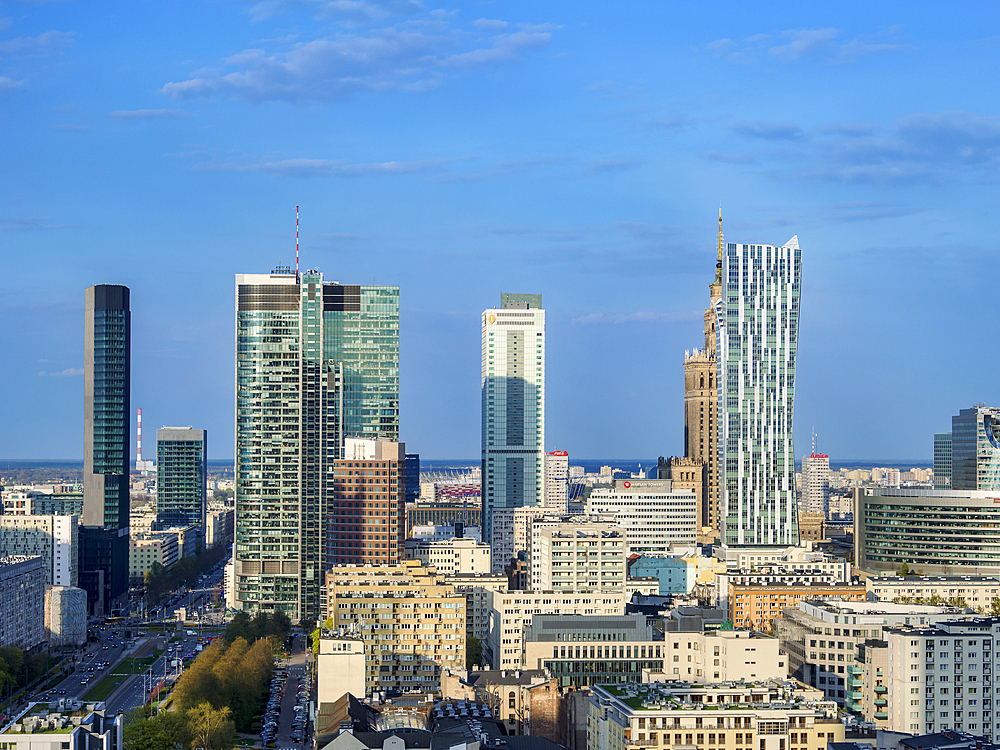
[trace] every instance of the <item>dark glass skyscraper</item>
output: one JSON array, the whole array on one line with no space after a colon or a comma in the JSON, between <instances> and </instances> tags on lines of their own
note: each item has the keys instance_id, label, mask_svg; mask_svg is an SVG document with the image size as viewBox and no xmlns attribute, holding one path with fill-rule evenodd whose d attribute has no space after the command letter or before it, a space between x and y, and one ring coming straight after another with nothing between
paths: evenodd
<instances>
[{"instance_id":1,"label":"dark glass skyscraper","mask_svg":"<svg viewBox=\"0 0 1000 750\"><path fill-rule=\"evenodd\" d=\"M80 550L79 583L88 593L88 607L93 614L107 614L126 596L128 588L130 412L130 319L129 288L118 285L95 285L86 290L85 319L84 470L83 479L84 495Z\"/></svg>"},{"instance_id":2,"label":"dark glass skyscraper","mask_svg":"<svg viewBox=\"0 0 1000 750\"><path fill-rule=\"evenodd\" d=\"M1000 491L1000 409L978 405L971 408L960 410L959 414L952 417L951 450L951 488L957 490L977 490Z\"/></svg>"}]
</instances>

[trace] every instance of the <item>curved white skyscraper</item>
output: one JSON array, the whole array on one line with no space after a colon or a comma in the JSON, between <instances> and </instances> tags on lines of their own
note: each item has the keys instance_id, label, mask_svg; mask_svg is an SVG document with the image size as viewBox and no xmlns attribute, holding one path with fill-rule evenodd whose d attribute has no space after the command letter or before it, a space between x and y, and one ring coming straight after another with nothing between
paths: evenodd
<instances>
[{"instance_id":1,"label":"curved white skyscraper","mask_svg":"<svg viewBox=\"0 0 1000 750\"><path fill-rule=\"evenodd\" d=\"M719 450L722 540L725 546L793 546L799 541L792 428L800 287L801 257L797 235L782 246L728 243L723 258L721 297L716 304L718 342Z\"/></svg>"}]
</instances>

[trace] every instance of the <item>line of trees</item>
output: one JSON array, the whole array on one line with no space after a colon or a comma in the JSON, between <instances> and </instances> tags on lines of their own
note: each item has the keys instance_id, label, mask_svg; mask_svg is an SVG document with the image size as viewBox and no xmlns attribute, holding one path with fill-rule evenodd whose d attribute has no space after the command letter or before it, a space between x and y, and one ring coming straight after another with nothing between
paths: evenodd
<instances>
[{"instance_id":1,"label":"line of trees","mask_svg":"<svg viewBox=\"0 0 1000 750\"><path fill-rule=\"evenodd\" d=\"M144 576L144 583L151 602L158 600L167 594L181 587L189 587L196 583L199 576L206 573L219 563L229 552L230 548L220 545L212 549L205 550L191 557L182 558L168 568L155 561Z\"/></svg>"},{"instance_id":2,"label":"line of trees","mask_svg":"<svg viewBox=\"0 0 1000 750\"><path fill-rule=\"evenodd\" d=\"M215 708L206 700L187 711L167 711L154 716L148 706L137 709L130 714L125 725L123 743L126 750L176 750L181 747L190 750L197 748L205 750L229 750L233 745L235 730L229 707Z\"/></svg>"},{"instance_id":3,"label":"line of trees","mask_svg":"<svg viewBox=\"0 0 1000 750\"><path fill-rule=\"evenodd\" d=\"M178 682L174 692L174 703L180 711L188 711L207 701L216 711L228 706L231 710L231 717L239 731L247 731L273 675L275 651L282 645L276 639L262 638L250 646L244 638L236 638L229 646L218 640L198 656Z\"/></svg>"},{"instance_id":4,"label":"line of trees","mask_svg":"<svg viewBox=\"0 0 1000 750\"><path fill-rule=\"evenodd\" d=\"M25 653L21 649L11 646L0 648L0 696L8 696L18 689L30 684L45 674L51 665L51 658L43 652Z\"/></svg>"},{"instance_id":5,"label":"line of trees","mask_svg":"<svg viewBox=\"0 0 1000 750\"><path fill-rule=\"evenodd\" d=\"M286 645L291 632L292 626L290 618L284 612L277 612L271 613L259 612L252 618L245 612L240 611L236 614L227 626L224 637L227 644L233 644L239 637L249 643L253 643L262 638L276 638L280 644Z\"/></svg>"}]
</instances>

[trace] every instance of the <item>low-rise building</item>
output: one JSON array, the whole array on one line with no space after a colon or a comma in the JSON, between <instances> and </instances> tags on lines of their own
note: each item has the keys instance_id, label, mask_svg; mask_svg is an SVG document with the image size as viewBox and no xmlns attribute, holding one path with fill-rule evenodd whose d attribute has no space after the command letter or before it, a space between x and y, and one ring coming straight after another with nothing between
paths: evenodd
<instances>
[{"instance_id":1,"label":"low-rise building","mask_svg":"<svg viewBox=\"0 0 1000 750\"><path fill-rule=\"evenodd\" d=\"M572 519L553 521L535 519L531 522L530 539L531 589L541 591L579 592L586 591L624 591L626 575L626 538L623 529L615 523L584 522L579 523Z\"/></svg>"},{"instance_id":2,"label":"low-rise building","mask_svg":"<svg viewBox=\"0 0 1000 750\"><path fill-rule=\"evenodd\" d=\"M953 607L901 604L882 602L803 600L794 607L786 607L773 624L782 648L788 655L789 675L824 692L827 698L855 713L863 711L862 701L874 683L865 682L862 648L869 639L882 639L882 627L900 625L926 625L962 616L962 610Z\"/></svg>"},{"instance_id":3,"label":"low-rise building","mask_svg":"<svg viewBox=\"0 0 1000 750\"><path fill-rule=\"evenodd\" d=\"M77 516L37 515L0 515L0 557L15 556L40 556L45 562L45 582L49 585L69 587L77 586L78 580L79 536L79 520Z\"/></svg>"},{"instance_id":4,"label":"low-rise building","mask_svg":"<svg viewBox=\"0 0 1000 750\"><path fill-rule=\"evenodd\" d=\"M83 493L72 491L56 491L51 486L45 491L28 487L15 487L3 490L3 515L76 516L82 516L83 508Z\"/></svg>"},{"instance_id":5,"label":"low-rise building","mask_svg":"<svg viewBox=\"0 0 1000 750\"><path fill-rule=\"evenodd\" d=\"M456 591L466 597L466 634L485 642L489 634L490 610L490 591L508 591L508 578L505 574L481 573L477 574L451 574L445 576L445 582L454 586Z\"/></svg>"},{"instance_id":6,"label":"low-rise building","mask_svg":"<svg viewBox=\"0 0 1000 750\"><path fill-rule=\"evenodd\" d=\"M588 499L587 513L610 516L625 530L628 543L628 554L670 554L689 556L696 554L699 511L697 496L690 489L675 489L670 479L636 479L614 479L610 488L595 488Z\"/></svg>"},{"instance_id":7,"label":"low-rise building","mask_svg":"<svg viewBox=\"0 0 1000 750\"><path fill-rule=\"evenodd\" d=\"M129 536L129 578L135 580L142 579L153 564L157 563L165 568L172 566L179 559L178 538L176 534L168 533L155 532L148 534Z\"/></svg>"},{"instance_id":8,"label":"low-rise building","mask_svg":"<svg viewBox=\"0 0 1000 750\"><path fill-rule=\"evenodd\" d=\"M734 585L743 586L796 585L836 585L850 582L850 564L842 560L838 570L790 568L781 565L758 568L748 571L729 571L725 573L718 573L715 578L715 601L718 606L728 610L731 589Z\"/></svg>"},{"instance_id":9,"label":"low-rise building","mask_svg":"<svg viewBox=\"0 0 1000 750\"><path fill-rule=\"evenodd\" d=\"M0 746L7 750L83 750L88 747L97 750L114 750L122 747L125 716L121 714L116 717L105 716L102 711L90 711L74 717L72 711L54 710L49 703L33 703L0 731Z\"/></svg>"},{"instance_id":10,"label":"low-rise building","mask_svg":"<svg viewBox=\"0 0 1000 750\"><path fill-rule=\"evenodd\" d=\"M9 556L0 559L0 647L13 646L26 651L42 643L45 638L45 561L39 556Z\"/></svg>"},{"instance_id":11,"label":"low-rise building","mask_svg":"<svg viewBox=\"0 0 1000 750\"><path fill-rule=\"evenodd\" d=\"M729 590L729 604L727 611L731 622L739 628L767 631L772 627L772 622L781 615L782 610L787 607L795 607L802 599L841 599L849 601L866 601L866 591L863 584L838 584L816 583L810 584L774 583L758 585L730 585Z\"/></svg>"},{"instance_id":12,"label":"low-rise building","mask_svg":"<svg viewBox=\"0 0 1000 750\"><path fill-rule=\"evenodd\" d=\"M488 707L494 718L502 722L508 734L515 736L522 735L543 736L555 741L560 734L562 693L557 680L544 669L518 669L514 670L444 670L441 679L441 695L444 700L452 699L476 701Z\"/></svg>"},{"instance_id":13,"label":"low-rise building","mask_svg":"<svg viewBox=\"0 0 1000 750\"><path fill-rule=\"evenodd\" d=\"M658 582L658 589L655 593L665 596L671 594L679 593L688 594L695 585L697 568L692 559L668 556L641 555L629 563L629 576L634 577L648 577L655 578Z\"/></svg>"},{"instance_id":14,"label":"low-rise building","mask_svg":"<svg viewBox=\"0 0 1000 750\"><path fill-rule=\"evenodd\" d=\"M745 680L784 679L787 675L787 659L776 638L749 631L721 630L700 632L654 631L643 614L619 616L535 615L525 631L523 643L523 667L549 670L562 686L584 687L596 684L612 684L644 681L697 683L702 684Z\"/></svg>"},{"instance_id":15,"label":"low-rise building","mask_svg":"<svg viewBox=\"0 0 1000 750\"><path fill-rule=\"evenodd\" d=\"M321 591L321 606L324 620L331 619L333 628L348 630L364 640L366 654L366 691L393 689L402 691L439 685L440 669L445 667L460 668L464 666L466 639L466 598L433 569L422 566L418 561L404 559L399 566L337 566L327 571L325 584Z\"/></svg>"},{"instance_id":16,"label":"low-rise building","mask_svg":"<svg viewBox=\"0 0 1000 750\"><path fill-rule=\"evenodd\" d=\"M317 693L317 703L333 703L346 694L363 697L366 695L366 650L364 640L360 637L344 631L332 631L324 630L319 637L319 650L316 657Z\"/></svg>"},{"instance_id":17,"label":"low-rise building","mask_svg":"<svg viewBox=\"0 0 1000 750\"><path fill-rule=\"evenodd\" d=\"M883 577L870 577L865 580L866 589L871 596L882 602L919 603L928 604L951 604L973 608L986 613L1000 606L1000 577L992 576L887 576Z\"/></svg>"},{"instance_id":18,"label":"low-rise building","mask_svg":"<svg viewBox=\"0 0 1000 750\"><path fill-rule=\"evenodd\" d=\"M516 669L522 665L522 641L525 628L530 624L533 614L624 615L625 595L617 592L565 593L546 591L490 591L489 595L490 607L489 637L484 644L484 655L495 669Z\"/></svg>"},{"instance_id":19,"label":"low-rise building","mask_svg":"<svg viewBox=\"0 0 1000 750\"><path fill-rule=\"evenodd\" d=\"M441 574L448 575L457 573L472 574L488 574L492 571L491 560L491 551L489 545L464 537L436 541L426 537L413 537L405 540L405 558L419 561L426 566L434 567Z\"/></svg>"},{"instance_id":20,"label":"low-rise building","mask_svg":"<svg viewBox=\"0 0 1000 750\"><path fill-rule=\"evenodd\" d=\"M767 682L717 685L649 684L597 685L591 689L588 723L588 750L624 750L628 748L651 747L694 750L826 750L828 743L844 741L845 725L837 719L836 703L822 700L821 693L793 681L772 680Z\"/></svg>"}]
</instances>

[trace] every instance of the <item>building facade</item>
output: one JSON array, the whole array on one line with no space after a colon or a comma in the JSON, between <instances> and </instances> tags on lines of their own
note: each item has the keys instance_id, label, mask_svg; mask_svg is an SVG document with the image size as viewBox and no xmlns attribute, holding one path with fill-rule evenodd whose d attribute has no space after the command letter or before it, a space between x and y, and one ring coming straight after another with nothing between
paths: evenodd
<instances>
[{"instance_id":1,"label":"building facade","mask_svg":"<svg viewBox=\"0 0 1000 750\"><path fill-rule=\"evenodd\" d=\"M778 583L754 585L730 585L729 590L729 605L727 610L730 620L735 627L767 632L771 629L773 621L781 615L783 609L796 606L800 601L807 599L840 599L848 601L866 601L866 591L864 585L817 582L813 583Z\"/></svg>"},{"instance_id":2,"label":"building facade","mask_svg":"<svg viewBox=\"0 0 1000 750\"><path fill-rule=\"evenodd\" d=\"M103 615L113 610L128 593L128 568L130 428L130 296L128 287L117 285L97 285L87 288L85 296L84 432L83 510L81 521L79 583L88 593L88 608L94 615Z\"/></svg>"},{"instance_id":3,"label":"building facade","mask_svg":"<svg viewBox=\"0 0 1000 750\"><path fill-rule=\"evenodd\" d=\"M934 433L933 479L935 489L951 489L952 471L952 433Z\"/></svg>"},{"instance_id":4,"label":"building facade","mask_svg":"<svg viewBox=\"0 0 1000 750\"><path fill-rule=\"evenodd\" d=\"M0 601L3 605L0 609L0 647L12 646L27 652L45 640L45 561L39 556L8 556L0 559Z\"/></svg>"},{"instance_id":5,"label":"building facade","mask_svg":"<svg viewBox=\"0 0 1000 750\"><path fill-rule=\"evenodd\" d=\"M855 564L863 570L874 573L897 573L904 564L923 575L949 575L1000 576L1000 536L995 532L1000 526L1000 503L991 491L866 487L854 489L854 526Z\"/></svg>"},{"instance_id":6,"label":"building facade","mask_svg":"<svg viewBox=\"0 0 1000 750\"><path fill-rule=\"evenodd\" d=\"M546 508L552 512L561 513L566 513L569 495L569 459L567 451L552 451L545 454L545 479L544 504Z\"/></svg>"},{"instance_id":7,"label":"building facade","mask_svg":"<svg viewBox=\"0 0 1000 750\"><path fill-rule=\"evenodd\" d=\"M405 444L392 441L346 438L343 458L329 461L327 484L329 498L326 522L324 569L334 565L397 564L403 556L405 509Z\"/></svg>"},{"instance_id":8,"label":"building facade","mask_svg":"<svg viewBox=\"0 0 1000 750\"><path fill-rule=\"evenodd\" d=\"M700 473L701 487L699 493L699 527L717 531L719 527L719 455L718 448L719 422L717 341L718 337L717 322L715 309L722 295L722 238L721 210L715 280L709 285L710 303L704 314L704 343L702 348L684 354L684 457L704 467Z\"/></svg>"},{"instance_id":9,"label":"building facade","mask_svg":"<svg viewBox=\"0 0 1000 750\"><path fill-rule=\"evenodd\" d=\"M771 681L730 685L636 684L595 686L590 694L587 750L623 750L627 748L652 747L691 750L827 750L829 744L843 741L846 727L837 717L836 704L822 699L816 691L793 681Z\"/></svg>"},{"instance_id":10,"label":"building facade","mask_svg":"<svg viewBox=\"0 0 1000 750\"><path fill-rule=\"evenodd\" d=\"M423 564L434 568L443 575L458 574L488 574L492 571L491 552L489 545L467 538L454 538L447 540L427 540L416 538L405 540L405 558L409 560L418 560Z\"/></svg>"},{"instance_id":11,"label":"building facade","mask_svg":"<svg viewBox=\"0 0 1000 750\"><path fill-rule=\"evenodd\" d=\"M481 470L483 518L485 538L490 538L493 509L543 505L545 488L545 316L541 295L502 293L500 307L482 313L482 466Z\"/></svg>"},{"instance_id":12,"label":"building facade","mask_svg":"<svg viewBox=\"0 0 1000 750\"><path fill-rule=\"evenodd\" d=\"M207 430L194 430L190 427L165 427L157 430L156 495L156 507L157 523L165 527L192 525L197 529L196 545L203 547L205 543L207 495Z\"/></svg>"},{"instance_id":13,"label":"building facade","mask_svg":"<svg viewBox=\"0 0 1000 750\"><path fill-rule=\"evenodd\" d=\"M800 507L801 513L806 513L826 516L829 510L830 482L830 473L829 456L825 454L819 454L814 451L802 459L802 487Z\"/></svg>"},{"instance_id":14,"label":"building facade","mask_svg":"<svg viewBox=\"0 0 1000 750\"><path fill-rule=\"evenodd\" d=\"M530 543L531 589L537 591L577 592L588 591L624 591L626 575L626 537L623 529L612 523L577 523L573 521L550 523L537 519L532 525Z\"/></svg>"},{"instance_id":15,"label":"building facade","mask_svg":"<svg viewBox=\"0 0 1000 750\"><path fill-rule=\"evenodd\" d=\"M480 502L473 503L466 501L451 502L435 501L418 501L414 503L408 503L406 509L406 522L407 536L411 536L410 530L417 526L454 526L459 523L466 527L481 527L482 511Z\"/></svg>"},{"instance_id":16,"label":"building facade","mask_svg":"<svg viewBox=\"0 0 1000 750\"><path fill-rule=\"evenodd\" d=\"M17 556L40 556L44 562L46 585L76 587L78 581L79 525L77 516L36 515L0 515L0 557Z\"/></svg>"},{"instance_id":17,"label":"building facade","mask_svg":"<svg viewBox=\"0 0 1000 750\"><path fill-rule=\"evenodd\" d=\"M718 392L721 520L722 544L755 546L792 545L798 542L798 531L794 457L792 434L801 270L801 254L796 236L782 246L728 243L724 252L721 277L723 288L715 311L718 329Z\"/></svg>"},{"instance_id":18,"label":"building facade","mask_svg":"<svg viewBox=\"0 0 1000 750\"><path fill-rule=\"evenodd\" d=\"M332 462L343 458L346 437L399 441L399 287L327 284L319 271L307 271L300 276L287 268L269 274L236 276L236 446L234 576L236 608L249 611L283 611L293 619L317 619L332 498ZM385 551L398 554L387 537ZM359 530L352 537L373 533Z\"/></svg>"},{"instance_id":19,"label":"building facade","mask_svg":"<svg viewBox=\"0 0 1000 750\"><path fill-rule=\"evenodd\" d=\"M539 506L529 506L521 508L501 508L495 509L489 535L483 537L491 542L493 573L503 573L505 568L518 554L527 552L529 543L528 533L533 520L547 515L547 509Z\"/></svg>"},{"instance_id":20,"label":"building facade","mask_svg":"<svg viewBox=\"0 0 1000 750\"><path fill-rule=\"evenodd\" d=\"M441 668L463 668L465 663L466 600L433 569L424 567L417 561L403 561L401 565L376 567L368 566L338 566L327 571L324 589L324 619L331 619L333 628L350 632L364 641L366 658L365 675L366 691L387 689L406 690L439 686Z\"/></svg>"},{"instance_id":21,"label":"building facade","mask_svg":"<svg viewBox=\"0 0 1000 750\"><path fill-rule=\"evenodd\" d=\"M488 592L490 609L489 637L484 643L484 656L495 669L517 669L523 662L523 646L522 641L525 628L532 622L532 617L541 614L623 615L626 599L625 594L608 592L574 594L540 591L515 591L496 590Z\"/></svg>"},{"instance_id":22,"label":"building facade","mask_svg":"<svg viewBox=\"0 0 1000 750\"><path fill-rule=\"evenodd\" d=\"M957 490L1000 491L1000 408L976 406L968 409L963 409L952 418L952 429L951 488Z\"/></svg>"},{"instance_id":23,"label":"building facade","mask_svg":"<svg viewBox=\"0 0 1000 750\"><path fill-rule=\"evenodd\" d=\"M698 519L698 508L695 494L689 490L674 489L671 480L653 479L614 479L610 488L595 488L588 499L587 514L612 518L625 530L628 543L628 554L671 554L686 556L696 554Z\"/></svg>"},{"instance_id":24,"label":"building facade","mask_svg":"<svg viewBox=\"0 0 1000 750\"><path fill-rule=\"evenodd\" d=\"M898 602L922 604L949 603L993 614L1000 606L1000 578L991 576L882 576L865 578L865 584L870 597L880 602Z\"/></svg>"},{"instance_id":25,"label":"building facade","mask_svg":"<svg viewBox=\"0 0 1000 750\"><path fill-rule=\"evenodd\" d=\"M129 573L132 581L139 585L145 574L155 563L165 568L169 568L180 559L177 535L168 533L153 532L148 534L141 534L130 537Z\"/></svg>"}]
</instances>

